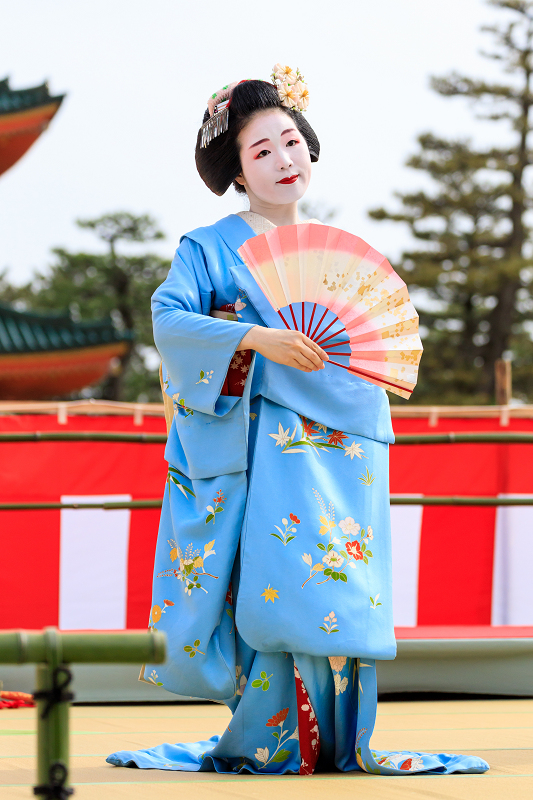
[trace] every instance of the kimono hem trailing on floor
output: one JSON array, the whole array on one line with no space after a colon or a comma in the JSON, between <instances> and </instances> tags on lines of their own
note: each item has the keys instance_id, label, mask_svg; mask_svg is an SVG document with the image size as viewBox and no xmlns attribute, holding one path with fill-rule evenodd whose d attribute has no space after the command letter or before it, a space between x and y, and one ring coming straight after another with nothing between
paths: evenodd
<instances>
[{"instance_id":1,"label":"kimono hem trailing on floor","mask_svg":"<svg viewBox=\"0 0 533 800\"><path fill-rule=\"evenodd\" d=\"M272 310L236 251L254 232L238 215L232 215L209 227L199 229L183 237L168 277L153 297L154 337L164 364L165 391L174 401L174 419L164 454L169 466L155 559L151 628L168 633L168 660L163 666L145 665L141 678L177 694L223 701L234 715L222 736L195 743L165 744L145 750L115 752L106 761L119 766L198 771L312 774L319 760L322 767L394 775L418 772L483 772L489 767L481 758L441 754L374 751L370 747L377 702L375 659L394 659L396 651L392 614L391 559L388 471L388 444L394 441L386 392L330 364L317 373L305 373L235 350L252 325L272 324ZM230 306L238 320L210 317L210 313Z\"/></svg>"}]
</instances>

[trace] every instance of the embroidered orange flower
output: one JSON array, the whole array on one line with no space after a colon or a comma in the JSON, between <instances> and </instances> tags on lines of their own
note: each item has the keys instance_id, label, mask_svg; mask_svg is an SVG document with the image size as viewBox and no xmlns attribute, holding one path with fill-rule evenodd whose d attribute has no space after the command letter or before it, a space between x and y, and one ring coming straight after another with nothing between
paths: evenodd
<instances>
[{"instance_id":1,"label":"embroidered orange flower","mask_svg":"<svg viewBox=\"0 0 533 800\"><path fill-rule=\"evenodd\" d=\"M292 522L296 524L300 524L301 521L298 518L295 514L290 513L289 516Z\"/></svg>"},{"instance_id":2,"label":"embroidered orange flower","mask_svg":"<svg viewBox=\"0 0 533 800\"><path fill-rule=\"evenodd\" d=\"M269 727L274 727L278 726L283 723L286 719L290 708L285 708L280 711L267 721L266 726Z\"/></svg>"}]
</instances>

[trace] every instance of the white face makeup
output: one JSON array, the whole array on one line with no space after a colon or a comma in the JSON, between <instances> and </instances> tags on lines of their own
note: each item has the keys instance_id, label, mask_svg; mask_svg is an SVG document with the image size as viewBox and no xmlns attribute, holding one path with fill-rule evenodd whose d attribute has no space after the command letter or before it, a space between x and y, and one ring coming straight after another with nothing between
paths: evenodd
<instances>
[{"instance_id":1,"label":"white face makeup","mask_svg":"<svg viewBox=\"0 0 533 800\"><path fill-rule=\"evenodd\" d=\"M244 129L239 136L242 175L236 180L245 186L252 206L254 199L264 206L276 206L296 203L305 193L311 177L311 163L309 151L306 141L295 126L290 116L281 111L274 109L257 114Z\"/></svg>"}]
</instances>

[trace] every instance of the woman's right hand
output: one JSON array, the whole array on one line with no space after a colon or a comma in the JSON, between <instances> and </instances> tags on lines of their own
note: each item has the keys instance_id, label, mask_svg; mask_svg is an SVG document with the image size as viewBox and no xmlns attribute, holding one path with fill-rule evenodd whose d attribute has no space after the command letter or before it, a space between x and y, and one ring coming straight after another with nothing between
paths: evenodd
<instances>
[{"instance_id":1,"label":"woman's right hand","mask_svg":"<svg viewBox=\"0 0 533 800\"><path fill-rule=\"evenodd\" d=\"M329 360L328 354L307 336L299 331L269 328L256 325L248 331L237 348L238 351L251 349L260 353L271 361L293 367L305 372L319 371L325 367L324 362Z\"/></svg>"}]
</instances>

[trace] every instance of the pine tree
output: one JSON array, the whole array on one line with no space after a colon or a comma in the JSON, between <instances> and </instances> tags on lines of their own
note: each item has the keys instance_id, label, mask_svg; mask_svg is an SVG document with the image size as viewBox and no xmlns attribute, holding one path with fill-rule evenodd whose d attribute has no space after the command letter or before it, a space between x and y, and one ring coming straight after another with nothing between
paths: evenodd
<instances>
[{"instance_id":1,"label":"pine tree","mask_svg":"<svg viewBox=\"0 0 533 800\"><path fill-rule=\"evenodd\" d=\"M479 119L508 122L512 139L507 147L474 148L470 139L448 140L427 132L417 138L421 150L407 161L407 166L427 173L436 185L434 192L395 193L403 206L397 214L381 208L368 212L373 219L404 222L422 247L404 252L397 268L419 302L425 352L421 361L420 378L414 397L418 403L493 403L495 360L506 356L513 359L513 396L533 402L533 344L529 336L533 305L533 265L530 227L526 218L533 205L533 188L526 183L527 170L533 163L533 151L529 144L533 62L533 2L529 0L488 0L488 4L512 14L503 24L482 27L495 37L495 51L482 55L499 62L510 78L500 83L470 78L454 72L449 77L431 78L432 89L444 97L466 97L484 110Z\"/></svg>"}]
</instances>

